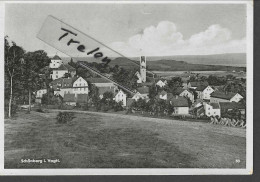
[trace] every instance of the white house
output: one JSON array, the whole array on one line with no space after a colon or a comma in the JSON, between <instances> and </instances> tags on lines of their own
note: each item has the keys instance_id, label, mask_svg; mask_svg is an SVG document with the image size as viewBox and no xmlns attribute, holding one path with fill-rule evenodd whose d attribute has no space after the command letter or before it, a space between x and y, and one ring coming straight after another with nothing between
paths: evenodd
<instances>
[{"instance_id":1,"label":"white house","mask_svg":"<svg viewBox=\"0 0 260 182\"><path fill-rule=\"evenodd\" d=\"M75 95L80 94L88 94L89 90L88 92L88 84L86 80L81 77L78 77L73 83L73 93L77 94Z\"/></svg>"},{"instance_id":2,"label":"white house","mask_svg":"<svg viewBox=\"0 0 260 182\"><path fill-rule=\"evenodd\" d=\"M198 97L199 99L208 100L210 100L211 93L215 92L214 91L214 89L212 87L208 86L200 86L196 88L196 93L197 91Z\"/></svg>"},{"instance_id":3,"label":"white house","mask_svg":"<svg viewBox=\"0 0 260 182\"><path fill-rule=\"evenodd\" d=\"M167 80L163 80L161 79L157 81L156 85L157 85L162 88L163 87L167 84Z\"/></svg>"},{"instance_id":4,"label":"white house","mask_svg":"<svg viewBox=\"0 0 260 182\"><path fill-rule=\"evenodd\" d=\"M61 58L57 55L56 55L51 59L51 63L49 65L50 68L58 68L62 65L60 64L63 64L63 62Z\"/></svg>"},{"instance_id":5,"label":"white house","mask_svg":"<svg viewBox=\"0 0 260 182\"><path fill-rule=\"evenodd\" d=\"M122 102L122 106L126 106L126 101L127 95L121 90L119 90L117 94L115 96L115 102L117 102L117 103L121 101Z\"/></svg>"},{"instance_id":6,"label":"white house","mask_svg":"<svg viewBox=\"0 0 260 182\"><path fill-rule=\"evenodd\" d=\"M172 98L171 97L170 104L173 106L174 110L173 114L182 115L188 115L189 113L189 108L187 99L183 97L177 96L176 96Z\"/></svg>"},{"instance_id":7,"label":"white house","mask_svg":"<svg viewBox=\"0 0 260 182\"><path fill-rule=\"evenodd\" d=\"M175 90L175 94L180 96L189 98L193 104L194 102L194 96L193 92L192 92L187 89L179 88Z\"/></svg>"},{"instance_id":8,"label":"white house","mask_svg":"<svg viewBox=\"0 0 260 182\"><path fill-rule=\"evenodd\" d=\"M65 94L75 94L77 97L77 94L88 94L89 90L88 89L88 84L86 80L81 77L75 77L71 78L60 78L51 82L50 84L51 88L54 88L54 95L59 95L63 97L64 97Z\"/></svg>"},{"instance_id":9,"label":"white house","mask_svg":"<svg viewBox=\"0 0 260 182\"><path fill-rule=\"evenodd\" d=\"M172 98L173 96L173 94L171 93L167 93L167 92L163 90L163 91L160 92L156 97L163 100L168 100Z\"/></svg>"},{"instance_id":10,"label":"white house","mask_svg":"<svg viewBox=\"0 0 260 182\"><path fill-rule=\"evenodd\" d=\"M53 68L52 70L52 74L50 74L50 75L53 80L64 77L65 74L68 73L72 76L70 77L74 77L76 74L76 69L71 66L67 64L65 65L66 64L62 64L57 68Z\"/></svg>"},{"instance_id":11,"label":"white house","mask_svg":"<svg viewBox=\"0 0 260 182\"><path fill-rule=\"evenodd\" d=\"M148 97L149 93L149 87L145 86L141 87L140 87L136 89L137 91L137 93L139 93L142 98L145 99L149 99L149 95ZM138 94L134 94L137 96L135 97L139 97L139 95Z\"/></svg>"},{"instance_id":12,"label":"white house","mask_svg":"<svg viewBox=\"0 0 260 182\"><path fill-rule=\"evenodd\" d=\"M36 98L42 98L44 93L45 95L47 93L47 89L41 89L37 91L36 92Z\"/></svg>"},{"instance_id":13,"label":"white house","mask_svg":"<svg viewBox=\"0 0 260 182\"><path fill-rule=\"evenodd\" d=\"M243 95L242 97L239 93L223 92L215 91L217 92L213 92L211 95L210 102L216 103L221 102L238 102L243 99Z\"/></svg>"},{"instance_id":14,"label":"white house","mask_svg":"<svg viewBox=\"0 0 260 182\"><path fill-rule=\"evenodd\" d=\"M219 116L219 117L221 116L220 107L219 103L205 103L204 106L205 113L208 117L213 116Z\"/></svg>"}]
</instances>

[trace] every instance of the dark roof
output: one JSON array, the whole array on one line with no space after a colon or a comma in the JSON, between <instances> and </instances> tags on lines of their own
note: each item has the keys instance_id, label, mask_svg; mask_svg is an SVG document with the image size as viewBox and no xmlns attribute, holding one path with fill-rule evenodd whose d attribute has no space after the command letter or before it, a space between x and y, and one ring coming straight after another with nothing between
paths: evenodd
<instances>
[{"instance_id":1,"label":"dark roof","mask_svg":"<svg viewBox=\"0 0 260 182\"><path fill-rule=\"evenodd\" d=\"M201 85L197 87L196 90L197 91L202 91L208 87L209 86L203 85Z\"/></svg>"},{"instance_id":2,"label":"dark roof","mask_svg":"<svg viewBox=\"0 0 260 182\"><path fill-rule=\"evenodd\" d=\"M135 100L131 98L127 98L126 105L128 107L130 107L133 103Z\"/></svg>"},{"instance_id":3,"label":"dark roof","mask_svg":"<svg viewBox=\"0 0 260 182\"><path fill-rule=\"evenodd\" d=\"M206 86L208 86L208 82L190 82L192 88L193 87Z\"/></svg>"},{"instance_id":4,"label":"dark roof","mask_svg":"<svg viewBox=\"0 0 260 182\"><path fill-rule=\"evenodd\" d=\"M179 87L173 92L176 92L174 93L178 95L181 94L184 90L186 89L184 89L180 87Z\"/></svg>"},{"instance_id":5,"label":"dark roof","mask_svg":"<svg viewBox=\"0 0 260 182\"><path fill-rule=\"evenodd\" d=\"M144 86L142 87L137 88L137 91L141 94L148 94L149 92L149 87Z\"/></svg>"},{"instance_id":6,"label":"dark roof","mask_svg":"<svg viewBox=\"0 0 260 182\"><path fill-rule=\"evenodd\" d=\"M112 82L107 80L103 78L87 78L87 82L88 81L93 84L96 83L112 83Z\"/></svg>"},{"instance_id":7,"label":"dark roof","mask_svg":"<svg viewBox=\"0 0 260 182\"><path fill-rule=\"evenodd\" d=\"M143 83L137 83L138 86L151 86L155 83L151 82L147 82Z\"/></svg>"},{"instance_id":8,"label":"dark roof","mask_svg":"<svg viewBox=\"0 0 260 182\"><path fill-rule=\"evenodd\" d=\"M88 94L77 94L77 103L87 103L88 101Z\"/></svg>"},{"instance_id":9,"label":"dark roof","mask_svg":"<svg viewBox=\"0 0 260 182\"><path fill-rule=\"evenodd\" d=\"M50 84L51 85L56 86L54 85L61 84L61 87L59 88L70 88L74 85L72 84L80 77L74 77L72 78L61 78L53 80Z\"/></svg>"},{"instance_id":10,"label":"dark roof","mask_svg":"<svg viewBox=\"0 0 260 182\"><path fill-rule=\"evenodd\" d=\"M56 55L51 59L54 60L61 60L61 58L57 55Z\"/></svg>"},{"instance_id":11,"label":"dark roof","mask_svg":"<svg viewBox=\"0 0 260 182\"><path fill-rule=\"evenodd\" d=\"M209 103L212 107L214 109L219 109L220 107L218 103Z\"/></svg>"},{"instance_id":12,"label":"dark roof","mask_svg":"<svg viewBox=\"0 0 260 182\"><path fill-rule=\"evenodd\" d=\"M178 96L179 97L175 97L171 98L170 103L171 101L172 106L177 107L188 107L188 102L186 98Z\"/></svg>"},{"instance_id":13,"label":"dark roof","mask_svg":"<svg viewBox=\"0 0 260 182\"><path fill-rule=\"evenodd\" d=\"M233 109L245 109L245 105L241 104L243 103L229 102L220 102L219 105L220 103L220 107L222 110Z\"/></svg>"},{"instance_id":14,"label":"dark roof","mask_svg":"<svg viewBox=\"0 0 260 182\"><path fill-rule=\"evenodd\" d=\"M64 94L64 97L63 101L66 102L76 102L76 99L75 94Z\"/></svg>"},{"instance_id":15,"label":"dark roof","mask_svg":"<svg viewBox=\"0 0 260 182\"><path fill-rule=\"evenodd\" d=\"M109 88L111 87L100 87L98 88L99 94L100 95L102 95L106 92L112 92L114 95L114 87Z\"/></svg>"},{"instance_id":16,"label":"dark roof","mask_svg":"<svg viewBox=\"0 0 260 182\"><path fill-rule=\"evenodd\" d=\"M63 65L70 71L76 71L76 69L68 64Z\"/></svg>"},{"instance_id":17,"label":"dark roof","mask_svg":"<svg viewBox=\"0 0 260 182\"><path fill-rule=\"evenodd\" d=\"M217 91L215 93L214 91L211 95L211 97L219 98L224 99L230 100L232 98L236 95L236 93L226 92L228 93Z\"/></svg>"}]
</instances>

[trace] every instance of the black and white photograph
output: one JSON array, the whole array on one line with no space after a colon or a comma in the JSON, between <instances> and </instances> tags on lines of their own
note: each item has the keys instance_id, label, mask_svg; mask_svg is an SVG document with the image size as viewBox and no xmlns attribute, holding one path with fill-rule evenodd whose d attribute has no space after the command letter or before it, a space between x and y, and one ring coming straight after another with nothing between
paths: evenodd
<instances>
[{"instance_id":1,"label":"black and white photograph","mask_svg":"<svg viewBox=\"0 0 260 182\"><path fill-rule=\"evenodd\" d=\"M251 1L209 1L104 1L66 2L61 1L47 2L0 2L0 20L3 43L0 54L4 60L1 67L2 101L3 105L1 115L3 121L0 126L1 140L1 174L6 175L67 175L142 174L149 175L160 174L165 175L186 174L190 175L203 174L240 174L249 175L253 173L253 20L253 6Z\"/></svg>"}]
</instances>

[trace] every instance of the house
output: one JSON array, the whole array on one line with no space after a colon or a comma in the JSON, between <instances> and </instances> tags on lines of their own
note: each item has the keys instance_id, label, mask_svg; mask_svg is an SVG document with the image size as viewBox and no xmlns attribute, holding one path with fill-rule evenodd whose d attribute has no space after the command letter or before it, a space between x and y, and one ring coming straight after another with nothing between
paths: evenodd
<instances>
[{"instance_id":1,"label":"house","mask_svg":"<svg viewBox=\"0 0 260 182\"><path fill-rule=\"evenodd\" d=\"M138 100L139 96L140 97L144 99L149 99L149 95L148 97L149 93L149 87L145 86L141 87L140 87L136 89L137 91L137 92L133 97L133 99Z\"/></svg>"},{"instance_id":2,"label":"house","mask_svg":"<svg viewBox=\"0 0 260 182\"><path fill-rule=\"evenodd\" d=\"M83 105L88 103L88 94L77 94L76 99L76 103L80 105Z\"/></svg>"},{"instance_id":3,"label":"house","mask_svg":"<svg viewBox=\"0 0 260 182\"><path fill-rule=\"evenodd\" d=\"M61 58L57 55L56 55L51 59L51 63L49 64L49 68L56 68L60 67L61 64L63 64L63 62Z\"/></svg>"},{"instance_id":4,"label":"house","mask_svg":"<svg viewBox=\"0 0 260 182\"><path fill-rule=\"evenodd\" d=\"M52 74L50 74L50 76L53 80L64 77L65 74L68 73L72 76L70 77L74 77L76 74L76 69L71 66L67 64L65 65L66 64L62 64L57 68L52 68Z\"/></svg>"},{"instance_id":5,"label":"house","mask_svg":"<svg viewBox=\"0 0 260 182\"><path fill-rule=\"evenodd\" d=\"M162 88L163 87L167 84L167 80L163 79L161 79L157 81L156 84L157 85Z\"/></svg>"},{"instance_id":6,"label":"house","mask_svg":"<svg viewBox=\"0 0 260 182\"><path fill-rule=\"evenodd\" d=\"M173 96L173 94L171 93L167 93L167 92L163 90L164 91L162 91L155 97L158 99L166 100L170 100Z\"/></svg>"},{"instance_id":7,"label":"house","mask_svg":"<svg viewBox=\"0 0 260 182\"><path fill-rule=\"evenodd\" d=\"M50 83L50 87L54 89L54 95L59 95L63 97L64 97L64 94L88 94L89 90L88 89L88 84L86 80L81 77L74 77L72 78L61 78L54 80Z\"/></svg>"},{"instance_id":8,"label":"house","mask_svg":"<svg viewBox=\"0 0 260 182\"><path fill-rule=\"evenodd\" d=\"M42 100L43 95L47 93L47 89L39 89L41 90L37 90L35 93L35 102L37 103L41 103L41 98Z\"/></svg>"},{"instance_id":9,"label":"house","mask_svg":"<svg viewBox=\"0 0 260 182\"><path fill-rule=\"evenodd\" d=\"M115 96L115 102L118 102L116 103L121 102L122 102L122 106L126 106L126 101L127 95L121 90L119 90Z\"/></svg>"},{"instance_id":10,"label":"house","mask_svg":"<svg viewBox=\"0 0 260 182\"><path fill-rule=\"evenodd\" d=\"M219 103L205 103L204 106L205 113L208 117L213 116L219 116L219 117L221 116L220 107Z\"/></svg>"},{"instance_id":11,"label":"house","mask_svg":"<svg viewBox=\"0 0 260 182\"><path fill-rule=\"evenodd\" d=\"M241 104L243 103L231 102L219 102L220 108L222 113L223 112L230 111L236 109L237 109L242 113L240 114L245 114L245 109L246 109L245 105Z\"/></svg>"},{"instance_id":12,"label":"house","mask_svg":"<svg viewBox=\"0 0 260 182\"><path fill-rule=\"evenodd\" d=\"M178 96L174 96L176 97L171 98L169 102L171 102L169 103L173 106L174 110L173 114L184 115L190 114L189 113L189 107L187 99L183 97Z\"/></svg>"},{"instance_id":13,"label":"house","mask_svg":"<svg viewBox=\"0 0 260 182\"><path fill-rule=\"evenodd\" d=\"M213 92L211 95L210 102L216 103L221 102L238 102L243 99L243 95L242 97L239 93L225 92L215 91L217 92Z\"/></svg>"},{"instance_id":14,"label":"house","mask_svg":"<svg viewBox=\"0 0 260 182\"><path fill-rule=\"evenodd\" d=\"M194 90L198 88L196 87L203 86L208 86L209 85L208 82L204 81L206 82L196 81L198 82L190 82L187 84L187 88L191 89L195 89Z\"/></svg>"},{"instance_id":15,"label":"house","mask_svg":"<svg viewBox=\"0 0 260 182\"><path fill-rule=\"evenodd\" d=\"M114 96L115 91L115 87L99 87L98 90L99 95L100 99L102 99L105 92L109 92L113 93Z\"/></svg>"},{"instance_id":16,"label":"house","mask_svg":"<svg viewBox=\"0 0 260 182\"><path fill-rule=\"evenodd\" d=\"M42 98L44 93L45 95L47 93L47 89L45 88L46 89L41 89L36 91L36 96L34 97L38 98Z\"/></svg>"},{"instance_id":17,"label":"house","mask_svg":"<svg viewBox=\"0 0 260 182\"><path fill-rule=\"evenodd\" d=\"M214 93L214 89L210 86L198 86L196 89L196 91L198 95L198 96L197 98L205 100L210 100L210 96L213 91Z\"/></svg>"},{"instance_id":18,"label":"house","mask_svg":"<svg viewBox=\"0 0 260 182\"><path fill-rule=\"evenodd\" d=\"M63 102L67 105L76 106L76 98L75 94L64 94Z\"/></svg>"},{"instance_id":19,"label":"house","mask_svg":"<svg viewBox=\"0 0 260 182\"><path fill-rule=\"evenodd\" d=\"M139 99L146 99L143 95L138 92L136 93L135 93L131 99L132 99L136 101Z\"/></svg>"},{"instance_id":20,"label":"house","mask_svg":"<svg viewBox=\"0 0 260 182\"><path fill-rule=\"evenodd\" d=\"M190 99L193 104L194 102L194 96L193 92L187 89L179 88L178 87L175 91L175 94L180 96L189 98Z\"/></svg>"},{"instance_id":21,"label":"house","mask_svg":"<svg viewBox=\"0 0 260 182\"><path fill-rule=\"evenodd\" d=\"M72 82L73 92L74 93L77 95L78 94L88 94L88 84L86 80L81 77L76 77L78 78L73 81L75 82Z\"/></svg>"}]
</instances>

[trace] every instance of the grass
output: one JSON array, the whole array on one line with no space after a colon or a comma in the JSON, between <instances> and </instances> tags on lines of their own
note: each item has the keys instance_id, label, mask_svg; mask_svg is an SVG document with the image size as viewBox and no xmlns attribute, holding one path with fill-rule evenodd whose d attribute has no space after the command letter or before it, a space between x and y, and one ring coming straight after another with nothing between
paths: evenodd
<instances>
[{"instance_id":1,"label":"grass","mask_svg":"<svg viewBox=\"0 0 260 182\"><path fill-rule=\"evenodd\" d=\"M70 124L58 124L55 119L57 112L42 113L34 112L30 114L19 112L17 119L5 119L5 168L205 168L213 168L217 167L226 168L245 168L245 130L237 128L229 128L221 126L215 126L203 123L197 123L131 116L106 113L75 113L76 118ZM21 159L60 159L59 163L21 163ZM240 159L240 163L235 162L236 159Z\"/></svg>"}]
</instances>

